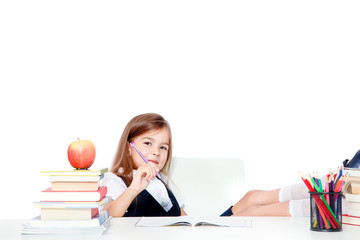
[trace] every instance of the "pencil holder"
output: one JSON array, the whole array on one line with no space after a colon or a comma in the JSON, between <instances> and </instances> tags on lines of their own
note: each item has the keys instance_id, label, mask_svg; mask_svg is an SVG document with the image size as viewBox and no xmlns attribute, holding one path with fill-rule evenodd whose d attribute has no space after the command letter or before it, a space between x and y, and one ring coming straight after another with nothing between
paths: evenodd
<instances>
[{"instance_id":1,"label":"pencil holder","mask_svg":"<svg viewBox=\"0 0 360 240\"><path fill-rule=\"evenodd\" d=\"M327 232L342 231L342 192L310 192L310 229L314 231L325 231Z\"/></svg>"}]
</instances>

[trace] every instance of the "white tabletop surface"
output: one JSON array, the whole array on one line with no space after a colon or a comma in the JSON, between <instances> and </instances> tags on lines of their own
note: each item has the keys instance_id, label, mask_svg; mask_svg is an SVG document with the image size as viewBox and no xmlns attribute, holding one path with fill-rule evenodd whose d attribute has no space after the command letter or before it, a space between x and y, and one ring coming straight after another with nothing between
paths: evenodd
<instances>
[{"instance_id":1,"label":"white tabletop surface","mask_svg":"<svg viewBox=\"0 0 360 240\"><path fill-rule=\"evenodd\" d=\"M343 231L339 232L318 232L309 230L309 217L251 217L252 221L252 227L248 228L232 227L215 227L211 226L191 227L182 226L170 227L136 227L135 223L141 218L136 217L132 218L113 218L107 231L102 236L95 239L139 240L150 239L162 240L177 239L181 240L198 239L237 239L235 240L244 239L299 239L303 240L305 239L326 240L357 239L360 234L360 227L343 225ZM0 220L0 240L25 239L64 239L68 240L75 239L80 239L69 236L64 238L56 237L48 237L44 238L34 237L27 237L21 236L22 223L27 220L8 220Z\"/></svg>"}]
</instances>

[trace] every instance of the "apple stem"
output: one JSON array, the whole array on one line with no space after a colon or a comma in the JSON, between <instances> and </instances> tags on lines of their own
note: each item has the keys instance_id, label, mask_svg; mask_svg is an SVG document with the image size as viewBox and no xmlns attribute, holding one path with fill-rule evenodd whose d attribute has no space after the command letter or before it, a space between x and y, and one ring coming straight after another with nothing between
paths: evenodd
<instances>
[{"instance_id":1,"label":"apple stem","mask_svg":"<svg viewBox=\"0 0 360 240\"><path fill-rule=\"evenodd\" d=\"M79 136L78 139L77 137L78 141L80 141Z\"/></svg>"}]
</instances>

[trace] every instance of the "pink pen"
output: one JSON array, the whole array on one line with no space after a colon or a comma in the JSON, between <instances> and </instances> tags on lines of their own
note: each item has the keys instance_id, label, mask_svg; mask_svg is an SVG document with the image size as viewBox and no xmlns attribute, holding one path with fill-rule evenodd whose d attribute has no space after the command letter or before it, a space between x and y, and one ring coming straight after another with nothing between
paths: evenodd
<instances>
[{"instance_id":1,"label":"pink pen","mask_svg":"<svg viewBox=\"0 0 360 240\"><path fill-rule=\"evenodd\" d=\"M149 162L145 157L137 148L134 141L130 143L130 147L135 149L136 151L145 162L146 163L148 164ZM159 179L160 177L160 176L158 172L156 172L156 175Z\"/></svg>"}]
</instances>

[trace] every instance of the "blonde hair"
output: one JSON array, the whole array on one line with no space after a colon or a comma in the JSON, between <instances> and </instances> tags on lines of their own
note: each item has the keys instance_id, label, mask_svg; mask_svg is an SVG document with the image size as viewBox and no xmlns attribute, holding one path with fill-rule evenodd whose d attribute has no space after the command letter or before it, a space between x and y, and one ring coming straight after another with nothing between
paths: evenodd
<instances>
[{"instance_id":1,"label":"blonde hair","mask_svg":"<svg viewBox=\"0 0 360 240\"><path fill-rule=\"evenodd\" d=\"M163 129L167 129L169 133L169 142L168 153L166 162L164 166L160 172L168 178L170 169L172 153L172 139L170 126L168 122L160 115L155 113L147 113L136 116L128 122L123 132L118 145L117 152L115 157L111 168L111 172L112 172L120 177L124 177L127 184L131 184L133 177L132 173L134 168L134 164L129 152L129 143L136 137L150 131L158 130Z\"/></svg>"}]
</instances>

